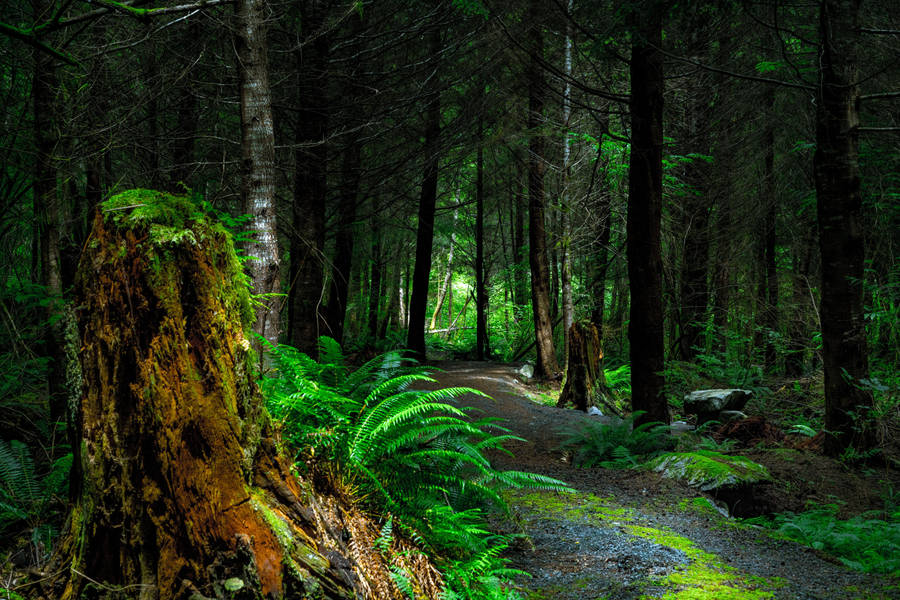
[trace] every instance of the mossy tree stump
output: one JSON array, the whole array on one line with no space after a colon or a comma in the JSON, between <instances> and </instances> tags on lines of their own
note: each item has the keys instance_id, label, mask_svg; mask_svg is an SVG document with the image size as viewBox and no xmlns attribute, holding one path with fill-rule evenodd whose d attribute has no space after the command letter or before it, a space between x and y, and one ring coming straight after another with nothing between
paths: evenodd
<instances>
[{"instance_id":1,"label":"mossy tree stump","mask_svg":"<svg viewBox=\"0 0 900 600\"><path fill-rule=\"evenodd\" d=\"M591 321L579 321L573 323L569 330L568 364L565 382L556 406L561 408L571 404L577 409L586 412L605 391L605 378L601 363L602 353L598 328Z\"/></svg>"},{"instance_id":2,"label":"mossy tree stump","mask_svg":"<svg viewBox=\"0 0 900 600\"><path fill-rule=\"evenodd\" d=\"M390 568L402 570L423 597L437 596L441 577L423 555L396 539L388 553L375 550L378 528L343 492L320 493L294 475L278 451L253 373L253 354L245 334L253 314L244 276L228 231L212 222L187 199L141 189L118 195L102 206L80 264L77 285L82 340L83 398L76 417L81 441L75 453L78 489L57 560L60 574L51 596L68 600L79 598L200 599L321 598L401 598Z\"/></svg>"}]
</instances>

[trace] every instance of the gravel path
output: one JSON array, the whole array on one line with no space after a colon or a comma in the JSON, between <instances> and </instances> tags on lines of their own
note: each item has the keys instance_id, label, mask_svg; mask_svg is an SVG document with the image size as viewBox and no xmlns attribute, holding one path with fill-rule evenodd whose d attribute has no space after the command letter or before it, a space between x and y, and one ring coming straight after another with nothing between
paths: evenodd
<instances>
[{"instance_id":1,"label":"gravel path","mask_svg":"<svg viewBox=\"0 0 900 600\"><path fill-rule=\"evenodd\" d=\"M510 495L511 516L500 525L508 530L522 532L527 536L510 551L511 566L531 572L533 577L520 583L523 596L529 599L559 599L564 600L661 598L702 599L879 599L900 598L900 579L858 573L824 559L811 550L790 542L772 540L756 529L725 518L698 501L699 492L648 472L573 468L557 449L560 427L579 419L595 419L579 412L540 405L529 399L533 392L516 378L515 366L480 362L449 361L436 364L445 371L434 375L441 386L469 386L491 395L492 401L469 394L458 402L506 419L505 426L528 441L508 444L514 458L498 453L494 462L500 468L532 471L560 479L577 491L573 494L516 491Z\"/></svg>"}]
</instances>

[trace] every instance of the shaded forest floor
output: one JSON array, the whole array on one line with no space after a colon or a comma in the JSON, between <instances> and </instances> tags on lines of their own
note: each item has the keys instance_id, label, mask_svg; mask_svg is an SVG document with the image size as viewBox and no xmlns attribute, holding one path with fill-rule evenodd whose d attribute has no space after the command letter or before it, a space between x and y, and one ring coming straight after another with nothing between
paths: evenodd
<instances>
[{"instance_id":1,"label":"shaded forest floor","mask_svg":"<svg viewBox=\"0 0 900 600\"><path fill-rule=\"evenodd\" d=\"M580 469L572 466L558 448L562 429L590 416L537 403L535 390L520 382L512 365L446 360L435 365L444 370L434 375L440 386L468 386L488 393L492 400L468 394L457 402L505 419L504 426L527 441L506 444L514 456L498 453L493 458L498 468L530 471L554 477L568 483L576 493L520 491L509 494L510 516L497 518L497 525L503 532L524 534L509 553L510 566L528 571L534 576L520 581L522 594L529 599L577 599L686 598L883 599L900 597L900 579L854 571L808 547L768 536L764 530L722 515L701 499L700 491L645 470ZM757 499L767 512L802 510L806 501L838 502L848 515L883 507L878 483L898 477L895 470L872 472L863 477L837 462L809 451L755 448L737 452L766 465L776 481L759 492Z\"/></svg>"}]
</instances>

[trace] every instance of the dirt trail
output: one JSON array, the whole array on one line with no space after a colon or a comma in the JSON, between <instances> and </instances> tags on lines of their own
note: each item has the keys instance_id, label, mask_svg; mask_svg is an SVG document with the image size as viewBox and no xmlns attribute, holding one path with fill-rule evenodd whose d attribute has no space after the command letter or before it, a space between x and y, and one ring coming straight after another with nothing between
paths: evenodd
<instances>
[{"instance_id":1,"label":"dirt trail","mask_svg":"<svg viewBox=\"0 0 900 600\"><path fill-rule=\"evenodd\" d=\"M540 405L529 399L529 389L517 380L514 366L479 362L448 361L435 364L445 372L434 374L441 386L468 386L490 394L492 401L470 394L459 399L459 403L506 419L503 425L528 441L507 444L514 458L498 453L494 461L499 468L531 471L561 479L577 491L573 494L519 491L510 496L511 516L502 527L527 534L511 551L512 566L532 573L533 577L521 583L525 598L567 600L661 598L708 599L877 599L900 598L900 580L858 573L820 558L814 551L790 542L772 540L758 530L721 516L703 502L696 491L648 472L573 468L556 448L559 442L559 428L578 419L594 418L575 411Z\"/></svg>"}]
</instances>

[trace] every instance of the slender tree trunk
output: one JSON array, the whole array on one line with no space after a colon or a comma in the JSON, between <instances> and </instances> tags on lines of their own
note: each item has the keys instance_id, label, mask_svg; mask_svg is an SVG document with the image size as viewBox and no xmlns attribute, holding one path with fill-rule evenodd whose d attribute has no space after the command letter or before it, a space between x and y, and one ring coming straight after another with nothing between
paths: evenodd
<instances>
[{"instance_id":1,"label":"slender tree trunk","mask_svg":"<svg viewBox=\"0 0 900 600\"><path fill-rule=\"evenodd\" d=\"M861 387L860 382L868 377L868 354L863 312L864 244L858 156L859 97L857 55L859 16L859 0L821 0L820 7L819 83L816 106L817 149L814 157L819 237L822 269L821 323L822 327L826 409L825 430L831 432L826 439L825 450L832 455L838 455L846 448L867 449L873 442L869 411L874 403L871 392Z\"/></svg>"},{"instance_id":2,"label":"slender tree trunk","mask_svg":"<svg viewBox=\"0 0 900 600\"><path fill-rule=\"evenodd\" d=\"M764 358L766 370L774 368L777 357L773 334L777 331L778 321L778 286L775 250L776 246L776 224L777 204L775 178L775 91L774 86L766 89L765 102L768 108L767 121L764 137L765 150L764 165L764 204L765 208L764 227L764 274L765 288L763 314L763 325L766 337Z\"/></svg>"},{"instance_id":3,"label":"slender tree trunk","mask_svg":"<svg viewBox=\"0 0 900 600\"><path fill-rule=\"evenodd\" d=\"M361 147L356 139L352 139L345 150L342 171L342 182L340 188L338 223L335 242L336 250L332 271L326 321L330 335L340 343L344 340L344 323L347 305L354 244L354 229L359 191L361 168Z\"/></svg>"},{"instance_id":4,"label":"slender tree trunk","mask_svg":"<svg viewBox=\"0 0 900 600\"><path fill-rule=\"evenodd\" d=\"M409 323L407 345L409 349L418 360L425 360L426 355L425 340L425 322L432 255L439 161L440 109L440 91L437 71L440 58L441 40L440 30L434 26L429 34L429 51L434 71L430 77L431 85L426 111L424 172L419 205L415 266L412 281L412 290L409 311Z\"/></svg>"},{"instance_id":5,"label":"slender tree trunk","mask_svg":"<svg viewBox=\"0 0 900 600\"><path fill-rule=\"evenodd\" d=\"M484 360L489 354L488 341L486 279L484 259L484 190L483 173L484 167L483 144L483 125L482 116L478 117L478 145L476 163L476 218L475 231L476 251L475 270L476 292L476 360Z\"/></svg>"},{"instance_id":6,"label":"slender tree trunk","mask_svg":"<svg viewBox=\"0 0 900 600\"><path fill-rule=\"evenodd\" d=\"M610 264L609 249L612 227L612 192L606 183L608 165L609 161L602 153L603 134L598 138L598 147L597 162L604 161L603 170L600 175L601 180L599 196L596 209L597 228L595 235L595 249L592 253L593 257L589 271L590 291L592 300L591 311L591 321L596 325L600 338L601 348L603 340L603 325L605 312L606 284ZM603 117L607 130L609 113L605 110ZM595 162L595 174L598 166Z\"/></svg>"},{"instance_id":7,"label":"slender tree trunk","mask_svg":"<svg viewBox=\"0 0 900 600\"><path fill-rule=\"evenodd\" d=\"M815 248L814 226L801 216L799 226L804 233L800 243L800 247L795 250L793 261L793 275L791 289L792 297L791 316L788 322L788 350L785 357L785 375L792 377L800 377L805 371L805 357L810 328L807 324L805 317L808 313L809 301L808 297L811 259Z\"/></svg>"},{"instance_id":8,"label":"slender tree trunk","mask_svg":"<svg viewBox=\"0 0 900 600\"><path fill-rule=\"evenodd\" d=\"M429 326L430 331L437 328L437 321L445 302L448 292L451 292L450 302L448 303L449 311L448 324L452 316L452 294L450 287L452 283L454 253L456 240L456 227L458 219L458 209L454 209L453 220L447 257L447 266L444 278L440 286L436 303ZM456 199L458 204L461 200L461 191L457 189Z\"/></svg>"},{"instance_id":9,"label":"slender tree trunk","mask_svg":"<svg viewBox=\"0 0 900 600\"><path fill-rule=\"evenodd\" d=\"M289 337L291 345L312 356L317 354L318 336L327 333L321 326L324 319L323 305L325 224L327 184L327 147L326 143L328 123L326 88L330 40L328 34L321 31L324 25L325 0L306 0L300 4L304 30L314 38L295 53L301 108L297 116L296 131L297 152L295 166L293 213L293 229L291 237L290 291L289 298Z\"/></svg>"},{"instance_id":10,"label":"slender tree trunk","mask_svg":"<svg viewBox=\"0 0 900 600\"><path fill-rule=\"evenodd\" d=\"M264 0L238 0L236 4L236 31L235 38L240 78L241 148L242 153L241 192L244 213L251 215L249 228L253 235L246 252L250 259L247 263L253 292L260 298L256 308L254 331L271 344L277 344L281 327L277 299L271 295L280 292L279 253L274 200L274 160L275 154L274 133L268 75ZM254 338L251 342L259 353L262 345Z\"/></svg>"},{"instance_id":11,"label":"slender tree trunk","mask_svg":"<svg viewBox=\"0 0 900 600\"><path fill-rule=\"evenodd\" d=\"M374 344L376 340L380 303L382 292L382 283L385 266L382 254L382 233L379 221L380 203L375 198L372 222L371 261L371 272L368 302L368 325L367 329L370 343Z\"/></svg>"},{"instance_id":12,"label":"slender tree trunk","mask_svg":"<svg viewBox=\"0 0 900 600\"><path fill-rule=\"evenodd\" d=\"M678 339L678 354L682 360L693 361L697 353L696 347L702 346L709 298L708 273L709 252L710 164L696 156L685 168L684 180L689 186L688 192L682 199L682 233L684 241L679 282L680 328ZM685 83L687 100L685 119L686 143L684 154L708 155L710 151L709 131L712 111L710 96L710 82L701 76L689 80ZM689 52L694 59L700 62L709 62L706 53L710 40L707 16L697 9L688 20L690 45Z\"/></svg>"},{"instance_id":13,"label":"slender tree trunk","mask_svg":"<svg viewBox=\"0 0 900 600\"><path fill-rule=\"evenodd\" d=\"M177 136L172 144L172 168L170 176L169 188L174 193L181 192L192 185L191 177L195 169L195 150L199 118L197 96L194 83L191 78L189 71L180 83L177 98L176 107ZM192 18L183 35L183 46L188 47L202 36L198 18Z\"/></svg>"},{"instance_id":14,"label":"slender tree trunk","mask_svg":"<svg viewBox=\"0 0 900 600\"><path fill-rule=\"evenodd\" d=\"M550 271L548 262L545 223L544 174L545 168L543 127L544 123L544 88L543 72L540 63L543 52L543 40L539 0L531 0L529 7L530 21L530 46L532 55L528 68L528 85L529 101L528 128L530 133L528 170L529 216L529 260L531 271L532 306L535 331L537 357L534 375L537 379L556 378L560 372L553 344L553 331L550 301Z\"/></svg>"},{"instance_id":15,"label":"slender tree trunk","mask_svg":"<svg viewBox=\"0 0 900 600\"><path fill-rule=\"evenodd\" d=\"M60 203L57 187L56 152L59 141L58 126L54 119L58 83L52 57L37 49L34 53L32 89L33 127L35 149L34 176L32 185L35 243L39 258L40 283L44 286L50 301L46 304L45 317L50 325L44 330L44 340L50 360L48 376L48 404L52 426L67 422L67 396L65 386L66 358L64 350L63 323L59 322L59 313L62 307L62 289L59 221ZM32 0L32 7L36 23L51 12L51 4L45 0Z\"/></svg>"},{"instance_id":16,"label":"slender tree trunk","mask_svg":"<svg viewBox=\"0 0 900 600\"><path fill-rule=\"evenodd\" d=\"M527 303L527 287L526 274L524 266L525 226L526 203L523 193L521 166L517 163L517 174L514 185L513 204L513 225L512 248L514 269L513 274L514 282L513 295L515 307L515 317L517 322L524 316Z\"/></svg>"},{"instance_id":17,"label":"slender tree trunk","mask_svg":"<svg viewBox=\"0 0 900 600\"><path fill-rule=\"evenodd\" d=\"M574 306L572 284L572 266L571 243L572 231L570 219L571 202L569 190L571 174L570 161L570 150L568 139L572 109L571 104L571 84L567 79L564 90L562 116L564 128L563 137L563 157L562 162L563 184L561 214L561 238L560 242L561 250L561 291L562 321L566 362L568 365L570 330L574 321ZM565 45L565 72L571 78L573 68L572 61L573 42L572 37L572 23L570 18L567 22ZM574 7L574 0L568 0L567 12L571 15Z\"/></svg>"},{"instance_id":18,"label":"slender tree trunk","mask_svg":"<svg viewBox=\"0 0 900 600\"><path fill-rule=\"evenodd\" d=\"M632 138L629 178L627 237L628 270L631 299L629 335L632 378L632 405L634 410L646 411L640 421L669 422L667 402L664 393L664 360L660 233L662 189L662 151L663 139L662 122L664 81L662 54L662 10L655 6L636 15L636 28L633 33L632 54L630 63Z\"/></svg>"}]
</instances>

